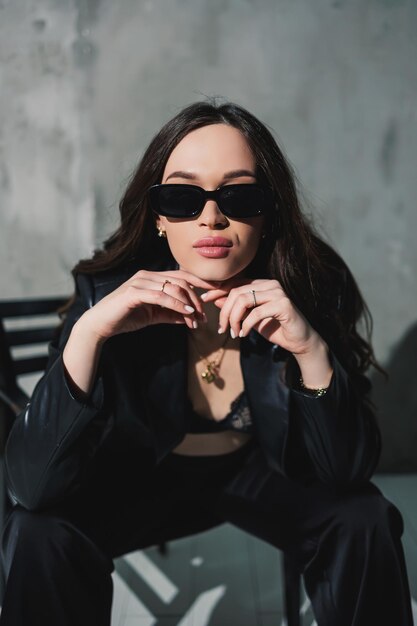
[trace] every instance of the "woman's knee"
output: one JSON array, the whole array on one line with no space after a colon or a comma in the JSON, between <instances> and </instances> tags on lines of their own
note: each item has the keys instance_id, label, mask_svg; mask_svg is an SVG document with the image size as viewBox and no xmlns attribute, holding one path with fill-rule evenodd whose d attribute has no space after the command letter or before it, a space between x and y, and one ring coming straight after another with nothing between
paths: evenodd
<instances>
[{"instance_id":1,"label":"woman's knee","mask_svg":"<svg viewBox=\"0 0 417 626\"><path fill-rule=\"evenodd\" d=\"M67 541L69 535L68 528L68 524L65 519L47 512L33 512L25 509L17 505L10 513L6 521L2 539L3 546L11 541L28 542L35 547L49 543L61 543Z\"/></svg>"},{"instance_id":2,"label":"woman's knee","mask_svg":"<svg viewBox=\"0 0 417 626\"><path fill-rule=\"evenodd\" d=\"M54 561L64 558L68 559L77 558L77 555L84 553L99 562L101 566L110 571L113 571L113 562L97 548L87 536L71 522L50 512L32 512L18 506L11 511L6 521L2 539L2 559L5 566L6 576L17 553L25 559L35 561L39 558L44 560L49 558L51 565Z\"/></svg>"},{"instance_id":3,"label":"woman's knee","mask_svg":"<svg viewBox=\"0 0 417 626\"><path fill-rule=\"evenodd\" d=\"M380 493L362 491L347 494L338 504L335 511L335 520L338 525L351 534L378 531L384 534L393 534L400 538L404 529L403 517L397 507Z\"/></svg>"}]
</instances>

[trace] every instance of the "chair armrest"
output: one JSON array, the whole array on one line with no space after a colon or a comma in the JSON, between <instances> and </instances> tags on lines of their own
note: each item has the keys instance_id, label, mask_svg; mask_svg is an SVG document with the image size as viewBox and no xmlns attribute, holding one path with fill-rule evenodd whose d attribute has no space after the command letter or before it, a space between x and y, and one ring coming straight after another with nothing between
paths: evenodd
<instances>
[{"instance_id":1,"label":"chair armrest","mask_svg":"<svg viewBox=\"0 0 417 626\"><path fill-rule=\"evenodd\" d=\"M1 401L13 412L14 416L16 416L22 411L24 407L23 404L20 404L13 400L4 390L0 389L0 401ZM24 397L22 393L22 398Z\"/></svg>"}]
</instances>

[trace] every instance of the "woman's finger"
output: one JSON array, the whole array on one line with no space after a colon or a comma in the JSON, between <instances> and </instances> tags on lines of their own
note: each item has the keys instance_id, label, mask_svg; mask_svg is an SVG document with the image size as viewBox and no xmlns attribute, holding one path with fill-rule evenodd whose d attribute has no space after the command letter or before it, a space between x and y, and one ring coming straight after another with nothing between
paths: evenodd
<instances>
[{"instance_id":1,"label":"woman's finger","mask_svg":"<svg viewBox=\"0 0 417 626\"><path fill-rule=\"evenodd\" d=\"M239 287L252 284L256 284L256 288L258 288L259 284L265 282L265 279L255 279L249 283L247 278L243 277L239 278L232 277L231 279L225 281L217 288L213 288L205 292L200 295L204 302L209 302L213 301L222 296L226 296L230 293L233 288L235 290Z\"/></svg>"},{"instance_id":2,"label":"woman's finger","mask_svg":"<svg viewBox=\"0 0 417 626\"><path fill-rule=\"evenodd\" d=\"M128 305L132 310L141 304L149 304L156 305L167 308L182 314L188 327L193 329L193 320L189 317L195 312L195 308L179 299L169 294L164 291L152 289L144 289L136 287L133 284L128 287L127 291Z\"/></svg>"},{"instance_id":3,"label":"woman's finger","mask_svg":"<svg viewBox=\"0 0 417 626\"><path fill-rule=\"evenodd\" d=\"M230 325L230 333L233 338L237 337L239 335L243 321L247 318L254 306L253 294L246 292L238 295L230 312L228 320L228 324ZM270 300L274 296L274 292L269 290L268 292L265 291L257 293L262 294L257 301L257 305ZM260 308L258 305L256 309Z\"/></svg>"},{"instance_id":4,"label":"woman's finger","mask_svg":"<svg viewBox=\"0 0 417 626\"><path fill-rule=\"evenodd\" d=\"M228 296L227 300L221 310L219 317L219 327L222 332L227 331L229 323L232 331L233 330L236 337L240 330L239 324L244 312L248 309L254 307L254 299L251 290L255 289L255 296L257 304L265 302L265 298L269 299L278 297L277 294L283 294L282 290L276 291L275 281L265 280L258 282L246 283L245 285L236 289L232 289ZM267 296L263 295L269 291L271 295ZM270 288L272 283L273 289ZM235 313L232 315L232 310Z\"/></svg>"},{"instance_id":5,"label":"woman's finger","mask_svg":"<svg viewBox=\"0 0 417 626\"><path fill-rule=\"evenodd\" d=\"M155 271L143 269L140 269L132 276L130 280L138 278L147 278L153 280L162 278L162 283L165 278L172 279L178 278L186 280L190 284L200 287L210 289L219 286L219 281L207 281L198 277L191 273L184 270L171 270Z\"/></svg>"},{"instance_id":6,"label":"woman's finger","mask_svg":"<svg viewBox=\"0 0 417 626\"><path fill-rule=\"evenodd\" d=\"M164 286L164 292L169 293L181 300L185 297L190 305L194 307L201 316L205 316L203 305L199 297L188 284L185 280L178 277L173 277L170 279L164 279L159 283L161 291L163 284ZM164 285L164 280L169 280L165 284Z\"/></svg>"},{"instance_id":7,"label":"woman's finger","mask_svg":"<svg viewBox=\"0 0 417 626\"><path fill-rule=\"evenodd\" d=\"M204 289L212 289L218 287L223 281L208 281L200 278L196 276L190 272L183 270L168 270L166 271L158 272L159 275L167 275L168 279L170 275L174 279L178 277L182 278L195 287L200 287Z\"/></svg>"},{"instance_id":8,"label":"woman's finger","mask_svg":"<svg viewBox=\"0 0 417 626\"><path fill-rule=\"evenodd\" d=\"M200 297L204 302L213 302L219 298L223 297L227 297L228 293L230 293L226 290L222 289L212 289L201 294Z\"/></svg>"},{"instance_id":9,"label":"woman's finger","mask_svg":"<svg viewBox=\"0 0 417 626\"><path fill-rule=\"evenodd\" d=\"M285 306L280 306L280 303L275 300L269 301L262 305L252 309L242 322L240 331L239 329L236 336L242 337L247 336L252 328L259 325L264 320L270 321L274 319L278 326L287 319L287 314Z\"/></svg>"},{"instance_id":10,"label":"woman's finger","mask_svg":"<svg viewBox=\"0 0 417 626\"><path fill-rule=\"evenodd\" d=\"M204 316L204 312L202 304L198 296L189 286L185 280L180 278L164 279L159 273L155 274L151 277L143 276L132 279L131 284L138 288L148 288L162 291L163 286L163 293L168 293L179 300L194 307L202 316ZM165 279L166 280L170 281L164 284Z\"/></svg>"}]
</instances>

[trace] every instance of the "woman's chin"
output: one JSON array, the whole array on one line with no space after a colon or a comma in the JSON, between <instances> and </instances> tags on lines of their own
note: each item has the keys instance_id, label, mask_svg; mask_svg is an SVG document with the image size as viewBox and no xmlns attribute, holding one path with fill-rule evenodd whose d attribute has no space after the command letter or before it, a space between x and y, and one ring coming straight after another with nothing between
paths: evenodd
<instances>
[{"instance_id":1,"label":"woman's chin","mask_svg":"<svg viewBox=\"0 0 417 626\"><path fill-rule=\"evenodd\" d=\"M244 270L233 271L229 266L229 271L224 271L226 270L219 267L214 271L210 268L204 268L193 266L195 267L191 267L179 264L179 269L190 273L194 275L202 280L209 282L217 283L221 283L225 282L234 277L244 273Z\"/></svg>"},{"instance_id":2,"label":"woman's chin","mask_svg":"<svg viewBox=\"0 0 417 626\"><path fill-rule=\"evenodd\" d=\"M195 267L190 267L178 264L180 265L178 269L192 274L198 278L205 281L210 282L225 282L228 278L224 272L219 272L215 273L211 272L198 271Z\"/></svg>"}]
</instances>

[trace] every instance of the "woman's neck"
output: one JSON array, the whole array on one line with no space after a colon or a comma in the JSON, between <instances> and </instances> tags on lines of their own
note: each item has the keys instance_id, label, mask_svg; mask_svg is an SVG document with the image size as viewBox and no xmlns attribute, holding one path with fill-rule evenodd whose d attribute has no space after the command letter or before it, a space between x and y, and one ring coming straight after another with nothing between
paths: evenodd
<instances>
[{"instance_id":1,"label":"woman's neck","mask_svg":"<svg viewBox=\"0 0 417 626\"><path fill-rule=\"evenodd\" d=\"M195 340L199 347L201 354L207 354L217 350L224 344L226 338L224 332L221 334L218 333L219 321L219 317L221 309L212 302L204 303L203 301L203 309L207 317L207 322L200 319L198 321L199 327L194 330L189 329L189 333L192 333ZM204 289L195 287L194 291L199 295L205 291ZM230 339L231 340L227 342L230 348L231 343L238 341ZM230 334L230 328L227 328L226 333Z\"/></svg>"}]
</instances>

